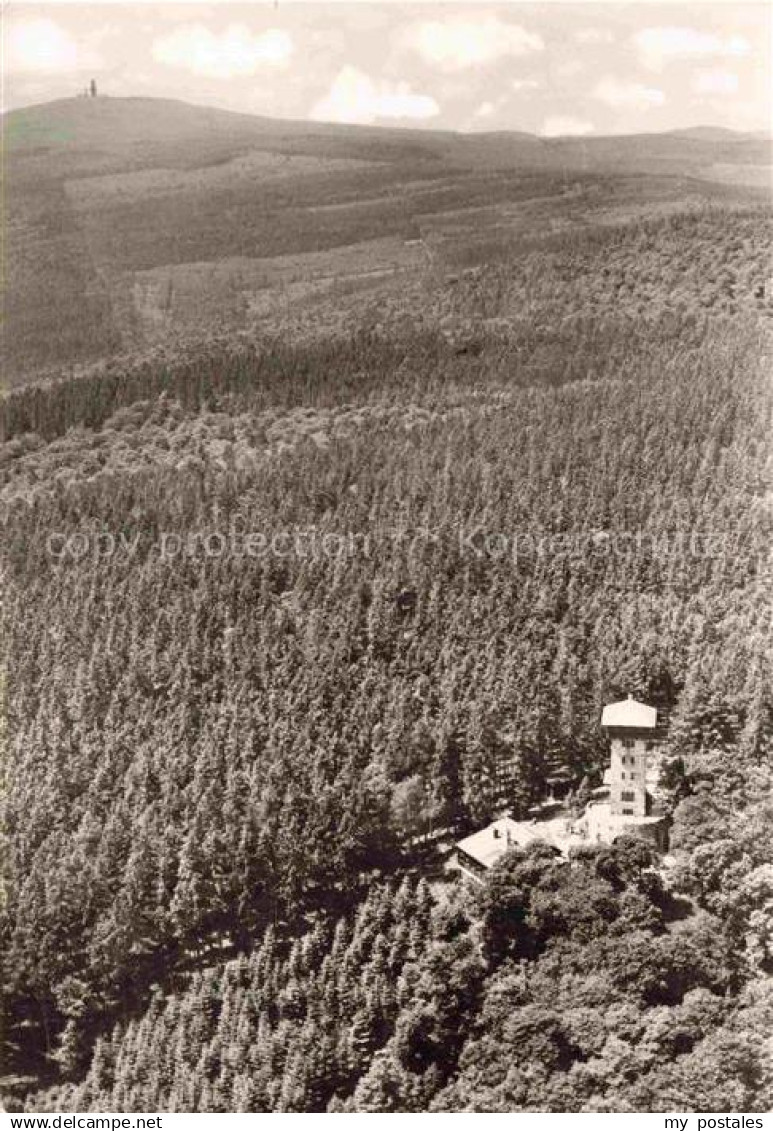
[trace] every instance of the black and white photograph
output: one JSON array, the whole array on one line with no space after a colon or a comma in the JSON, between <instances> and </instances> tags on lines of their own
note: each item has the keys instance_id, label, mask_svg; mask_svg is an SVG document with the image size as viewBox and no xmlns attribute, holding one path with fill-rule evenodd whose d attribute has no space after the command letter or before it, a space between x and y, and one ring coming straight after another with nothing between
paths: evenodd
<instances>
[{"instance_id":1,"label":"black and white photograph","mask_svg":"<svg viewBox=\"0 0 773 1131\"><path fill-rule=\"evenodd\" d=\"M9 0L2 8L2 288L0 418L0 1108L5 1128L211 1129L210 1115L513 1115L521 1131L590 1129L589 1115L652 1131L773 1131L773 531L773 6L759 0L470 2L90 2Z\"/></svg>"}]
</instances>

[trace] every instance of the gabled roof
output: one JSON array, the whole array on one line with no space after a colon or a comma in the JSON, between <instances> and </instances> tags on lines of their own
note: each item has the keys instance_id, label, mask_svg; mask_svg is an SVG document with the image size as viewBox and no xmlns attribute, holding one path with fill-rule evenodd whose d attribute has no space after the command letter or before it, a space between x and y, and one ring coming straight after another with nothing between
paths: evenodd
<instances>
[{"instance_id":1,"label":"gabled roof","mask_svg":"<svg viewBox=\"0 0 773 1131\"><path fill-rule=\"evenodd\" d=\"M603 708L601 720L602 727L641 729L654 729L657 724L657 713L656 709L633 699L630 695L626 700L607 705Z\"/></svg>"},{"instance_id":2,"label":"gabled roof","mask_svg":"<svg viewBox=\"0 0 773 1131\"><path fill-rule=\"evenodd\" d=\"M573 821L565 814L551 819L535 819L528 821L517 821L509 817L500 818L485 828L458 842L455 847L487 869L492 867L508 849L524 848L537 841L547 844L565 854L568 848L573 844L582 842L581 837L573 832Z\"/></svg>"},{"instance_id":3,"label":"gabled roof","mask_svg":"<svg viewBox=\"0 0 773 1131\"><path fill-rule=\"evenodd\" d=\"M497 820L485 828L467 837L459 842L456 847L485 867L491 867L509 848L518 846L519 842L518 832L519 824L507 816Z\"/></svg>"}]
</instances>

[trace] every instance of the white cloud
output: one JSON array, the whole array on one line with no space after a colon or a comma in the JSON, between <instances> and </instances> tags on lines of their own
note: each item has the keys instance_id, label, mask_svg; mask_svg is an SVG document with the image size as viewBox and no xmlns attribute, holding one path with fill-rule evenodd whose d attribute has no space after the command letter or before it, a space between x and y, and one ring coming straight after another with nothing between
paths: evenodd
<instances>
[{"instance_id":1,"label":"white cloud","mask_svg":"<svg viewBox=\"0 0 773 1131\"><path fill-rule=\"evenodd\" d=\"M554 64L552 68L552 80L554 83L558 80L566 80L571 79L582 73L585 69L583 60L579 56L572 58L563 60Z\"/></svg>"},{"instance_id":2,"label":"white cloud","mask_svg":"<svg viewBox=\"0 0 773 1131\"><path fill-rule=\"evenodd\" d=\"M253 74L263 66L282 67L286 65L293 50L293 43L289 33L280 29L270 29L255 35L245 24L232 23L219 35L200 24L181 25L170 33L155 40L152 50L153 56L156 61L206 77L221 78Z\"/></svg>"},{"instance_id":3,"label":"white cloud","mask_svg":"<svg viewBox=\"0 0 773 1131\"><path fill-rule=\"evenodd\" d=\"M615 39L614 34L608 29L588 28L578 30L575 34L575 38L578 43L589 45L611 44Z\"/></svg>"},{"instance_id":4,"label":"white cloud","mask_svg":"<svg viewBox=\"0 0 773 1131\"><path fill-rule=\"evenodd\" d=\"M98 68L102 63L92 50L85 46L79 47L78 42L56 22L47 18L14 19L8 31L5 48L5 64L9 72L40 73L67 72L89 67Z\"/></svg>"},{"instance_id":5,"label":"white cloud","mask_svg":"<svg viewBox=\"0 0 773 1131\"><path fill-rule=\"evenodd\" d=\"M658 88L648 87L640 83L629 81L622 81L610 76L600 80L593 91L593 97L614 108L622 108L634 110L645 110L653 106L663 105L666 100L664 92Z\"/></svg>"},{"instance_id":6,"label":"white cloud","mask_svg":"<svg viewBox=\"0 0 773 1131\"><path fill-rule=\"evenodd\" d=\"M444 71L452 72L483 65L508 57L520 56L544 49L542 38L518 25L506 22L491 14L481 18L453 18L446 20L433 20L416 23L405 29L400 38L403 45L417 52L425 62Z\"/></svg>"},{"instance_id":7,"label":"white cloud","mask_svg":"<svg viewBox=\"0 0 773 1131\"><path fill-rule=\"evenodd\" d=\"M653 69L659 69L672 60L718 56L744 56L750 51L749 41L737 34L723 37L689 27L673 26L647 27L633 37L643 63Z\"/></svg>"},{"instance_id":8,"label":"white cloud","mask_svg":"<svg viewBox=\"0 0 773 1131\"><path fill-rule=\"evenodd\" d=\"M513 79L510 84L510 89L516 92L524 90L530 90L537 89L539 85L537 81L533 79Z\"/></svg>"},{"instance_id":9,"label":"white cloud","mask_svg":"<svg viewBox=\"0 0 773 1131\"><path fill-rule=\"evenodd\" d=\"M735 94L739 87L739 79L736 73L720 69L700 71L693 77L692 88L695 93L705 95L722 95Z\"/></svg>"},{"instance_id":10,"label":"white cloud","mask_svg":"<svg viewBox=\"0 0 773 1131\"><path fill-rule=\"evenodd\" d=\"M476 108L474 116L477 118L487 118L492 116L496 111L497 107L492 101L485 101Z\"/></svg>"},{"instance_id":11,"label":"white cloud","mask_svg":"<svg viewBox=\"0 0 773 1131\"><path fill-rule=\"evenodd\" d=\"M595 127L592 123L570 116L557 115L546 118L540 131L541 135L548 138L566 136L584 136L594 132Z\"/></svg>"},{"instance_id":12,"label":"white cloud","mask_svg":"<svg viewBox=\"0 0 773 1131\"><path fill-rule=\"evenodd\" d=\"M370 124L382 119L401 119L424 120L437 116L440 111L437 102L430 96L414 93L406 82L390 83L375 81L365 73L350 65L345 65L338 73L327 95L312 108L311 116L314 120L349 123Z\"/></svg>"}]
</instances>

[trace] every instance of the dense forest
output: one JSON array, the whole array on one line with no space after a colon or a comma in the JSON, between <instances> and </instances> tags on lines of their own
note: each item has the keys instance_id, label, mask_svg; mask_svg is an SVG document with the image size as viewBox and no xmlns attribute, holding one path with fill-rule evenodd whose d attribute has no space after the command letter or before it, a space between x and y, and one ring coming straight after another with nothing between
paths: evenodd
<instances>
[{"instance_id":1,"label":"dense forest","mask_svg":"<svg viewBox=\"0 0 773 1131\"><path fill-rule=\"evenodd\" d=\"M556 1111L767 1110L773 1100L773 922L770 431L770 296L764 292L773 234L765 209L719 208L588 231L453 277L429 294L362 309L360 322L328 337L203 342L175 354L159 351L12 392L0 403L6 805L5 1023L8 1106L26 1110L197 1111ZM667 724L664 784L674 821L667 865L632 837L563 859L545 845L507 854L475 892L442 870L452 840L504 810L524 815L560 765L578 797L599 781L609 753L598 723L603 702L629 693L657 706Z\"/></svg>"}]
</instances>

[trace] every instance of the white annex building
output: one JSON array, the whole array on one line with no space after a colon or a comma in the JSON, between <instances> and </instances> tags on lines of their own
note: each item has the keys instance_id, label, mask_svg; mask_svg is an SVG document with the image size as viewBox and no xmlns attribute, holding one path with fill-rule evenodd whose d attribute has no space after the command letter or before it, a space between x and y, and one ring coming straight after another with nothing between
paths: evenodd
<instances>
[{"instance_id":1,"label":"white annex building","mask_svg":"<svg viewBox=\"0 0 773 1131\"><path fill-rule=\"evenodd\" d=\"M630 698L603 707L601 724L611 738L610 765L604 776L604 785L595 791L584 813L578 819L564 812L557 816L520 821L504 816L458 843L455 854L456 864L463 873L477 879L510 848L521 847L536 841L547 843L566 855L572 847L600 843L609 843L626 832L651 840L664 850L667 846L667 818L653 811L653 794L658 786L659 766L654 738L657 724L657 709Z\"/></svg>"}]
</instances>

